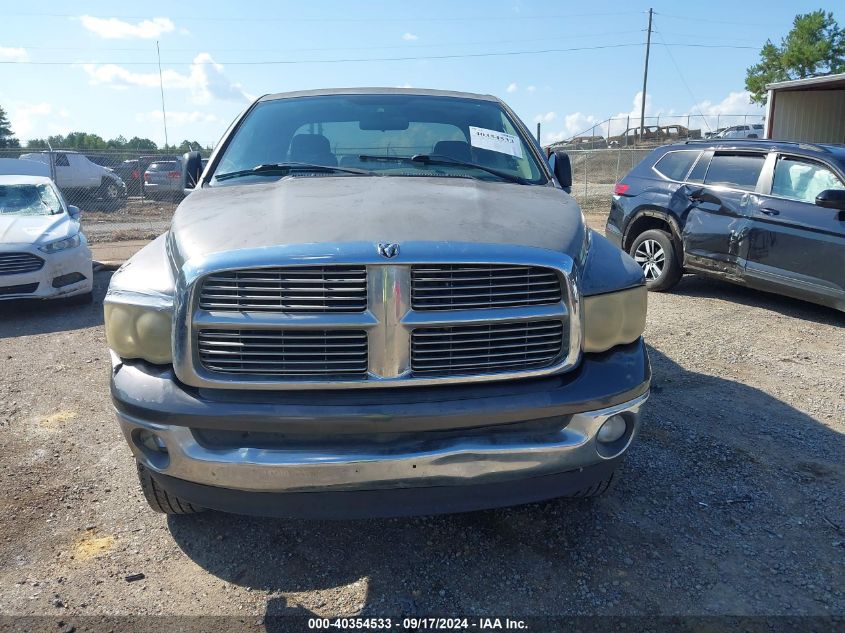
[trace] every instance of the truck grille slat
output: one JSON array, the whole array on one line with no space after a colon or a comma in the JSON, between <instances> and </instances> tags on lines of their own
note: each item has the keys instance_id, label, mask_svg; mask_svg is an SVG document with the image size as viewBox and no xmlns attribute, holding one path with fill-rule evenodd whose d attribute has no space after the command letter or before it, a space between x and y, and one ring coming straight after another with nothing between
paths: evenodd
<instances>
[{"instance_id":1,"label":"truck grille slat","mask_svg":"<svg viewBox=\"0 0 845 633\"><path fill-rule=\"evenodd\" d=\"M509 371L540 368L554 363L564 351L564 329L562 321L540 321L515 323L427 328L413 330L411 337L411 364L413 373L419 375L454 375L464 373L492 373L505 370ZM539 342L533 337L538 331L547 339ZM520 332L525 336L521 344L514 332ZM486 335L487 346L477 346L478 342L486 340L480 336ZM505 334L506 344L499 338ZM462 337L470 335L470 342ZM426 343L421 345L421 337Z\"/></svg>"},{"instance_id":2,"label":"truck grille slat","mask_svg":"<svg viewBox=\"0 0 845 633\"><path fill-rule=\"evenodd\" d=\"M19 274L39 271L44 265L45 261L34 254L22 252L24 253L0 253L0 275L6 275Z\"/></svg>"},{"instance_id":3,"label":"truck grille slat","mask_svg":"<svg viewBox=\"0 0 845 633\"><path fill-rule=\"evenodd\" d=\"M293 330L230 330L200 329L197 335L199 361L209 371L226 374L248 374L256 376L272 376L286 378L306 377L310 379L365 379L367 374L368 349L366 332L357 330L315 330L311 331Z\"/></svg>"},{"instance_id":4,"label":"truck grille slat","mask_svg":"<svg viewBox=\"0 0 845 633\"><path fill-rule=\"evenodd\" d=\"M308 267L268 268L253 270L226 271L209 275L203 281L199 297L199 306L202 310L243 312L247 311L284 313L297 312L323 313L328 312L340 312L359 313L367 309L366 270L365 266L310 266Z\"/></svg>"},{"instance_id":5,"label":"truck grille slat","mask_svg":"<svg viewBox=\"0 0 845 633\"><path fill-rule=\"evenodd\" d=\"M411 267L411 303L414 310L451 310L533 306L558 303L562 297L560 280L553 270L537 266L473 265L456 265L444 264L439 266L425 265Z\"/></svg>"}]
</instances>

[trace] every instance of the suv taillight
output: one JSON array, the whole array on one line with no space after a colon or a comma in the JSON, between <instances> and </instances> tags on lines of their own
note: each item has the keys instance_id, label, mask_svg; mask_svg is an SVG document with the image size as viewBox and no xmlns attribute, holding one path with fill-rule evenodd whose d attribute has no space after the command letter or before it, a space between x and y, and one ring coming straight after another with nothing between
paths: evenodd
<instances>
[{"instance_id":1,"label":"suv taillight","mask_svg":"<svg viewBox=\"0 0 845 633\"><path fill-rule=\"evenodd\" d=\"M621 183L616 183L613 191L614 195L625 195L630 188L630 185L619 182Z\"/></svg>"},{"instance_id":2,"label":"suv taillight","mask_svg":"<svg viewBox=\"0 0 845 633\"><path fill-rule=\"evenodd\" d=\"M149 173L144 172L144 180L146 183L150 182L150 177Z\"/></svg>"},{"instance_id":3,"label":"suv taillight","mask_svg":"<svg viewBox=\"0 0 845 633\"><path fill-rule=\"evenodd\" d=\"M131 173L131 178L134 180L138 180L140 177L140 172L137 170L133 170Z\"/></svg>"}]
</instances>

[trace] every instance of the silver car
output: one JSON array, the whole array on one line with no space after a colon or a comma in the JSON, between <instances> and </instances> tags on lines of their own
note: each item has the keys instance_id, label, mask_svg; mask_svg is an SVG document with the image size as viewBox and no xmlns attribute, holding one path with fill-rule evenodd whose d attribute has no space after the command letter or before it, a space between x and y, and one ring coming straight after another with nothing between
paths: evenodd
<instances>
[{"instance_id":1,"label":"silver car","mask_svg":"<svg viewBox=\"0 0 845 633\"><path fill-rule=\"evenodd\" d=\"M157 199L170 199L179 200L183 195L183 189L181 180L182 174L182 164L180 159L152 162L144 174L144 192L146 197Z\"/></svg>"}]
</instances>

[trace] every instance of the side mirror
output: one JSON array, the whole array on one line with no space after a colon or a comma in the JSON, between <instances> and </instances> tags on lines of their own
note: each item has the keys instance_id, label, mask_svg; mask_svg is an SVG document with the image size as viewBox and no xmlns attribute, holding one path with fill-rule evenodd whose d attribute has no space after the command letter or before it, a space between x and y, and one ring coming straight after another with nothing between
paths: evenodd
<instances>
[{"instance_id":1,"label":"side mirror","mask_svg":"<svg viewBox=\"0 0 845 633\"><path fill-rule=\"evenodd\" d=\"M78 206L72 205L68 205L67 211L69 215L72 219L77 220L80 218L80 210Z\"/></svg>"},{"instance_id":2,"label":"side mirror","mask_svg":"<svg viewBox=\"0 0 845 633\"><path fill-rule=\"evenodd\" d=\"M196 151L184 153L182 161L182 184L186 195L198 185L202 171L202 158L200 153Z\"/></svg>"},{"instance_id":3,"label":"side mirror","mask_svg":"<svg viewBox=\"0 0 845 633\"><path fill-rule=\"evenodd\" d=\"M829 189L821 192L815 197L815 204L820 207L841 210L845 210L845 190L833 189Z\"/></svg>"},{"instance_id":4,"label":"side mirror","mask_svg":"<svg viewBox=\"0 0 845 633\"><path fill-rule=\"evenodd\" d=\"M561 186L567 193L571 193L572 181L572 169L569 155L563 151L555 151L549 157L549 164L553 173Z\"/></svg>"}]
</instances>

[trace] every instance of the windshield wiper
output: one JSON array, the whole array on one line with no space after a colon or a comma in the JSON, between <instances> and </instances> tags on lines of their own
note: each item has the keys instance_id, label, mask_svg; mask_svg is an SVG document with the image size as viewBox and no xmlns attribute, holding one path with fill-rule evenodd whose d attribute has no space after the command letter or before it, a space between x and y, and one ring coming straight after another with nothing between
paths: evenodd
<instances>
[{"instance_id":1,"label":"windshield wiper","mask_svg":"<svg viewBox=\"0 0 845 633\"><path fill-rule=\"evenodd\" d=\"M224 173L215 176L215 180L225 180L244 176L277 173L289 173L295 171L306 171L324 173L346 173L358 175L376 175L374 172L364 169L330 166L296 162L287 162L285 163L267 163L257 165L253 168Z\"/></svg>"},{"instance_id":2,"label":"windshield wiper","mask_svg":"<svg viewBox=\"0 0 845 633\"><path fill-rule=\"evenodd\" d=\"M370 155L360 155L358 160L365 161L369 160L380 161L388 161L392 160L425 164L446 165L452 165L469 168L477 169L491 174L501 179L518 184L528 184L527 180L519 176L474 163L455 159L449 156L437 154L418 154L413 156L392 156Z\"/></svg>"}]
</instances>

